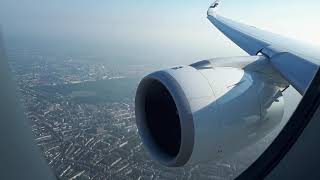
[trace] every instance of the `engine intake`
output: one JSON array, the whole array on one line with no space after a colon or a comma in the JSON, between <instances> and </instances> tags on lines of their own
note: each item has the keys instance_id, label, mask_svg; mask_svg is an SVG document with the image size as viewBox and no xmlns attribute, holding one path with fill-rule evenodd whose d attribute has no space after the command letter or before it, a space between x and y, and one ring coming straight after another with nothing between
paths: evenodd
<instances>
[{"instance_id":1,"label":"engine intake","mask_svg":"<svg viewBox=\"0 0 320 180\"><path fill-rule=\"evenodd\" d=\"M177 108L175 103L170 93L162 83L156 80L150 82L148 89L153 89L153 91L147 91L145 98L145 112L146 120L145 122L150 131L150 134L154 141L157 146L165 153L169 156L175 157L179 152L181 144L181 129L179 116ZM162 133L164 129L167 133Z\"/></svg>"},{"instance_id":2,"label":"engine intake","mask_svg":"<svg viewBox=\"0 0 320 180\"><path fill-rule=\"evenodd\" d=\"M280 123L284 112L284 104L281 91L269 78L263 74L236 68L227 67L207 68L197 68L190 66L183 66L153 73L144 78L139 85L136 96L136 120L140 136L151 157L166 166L175 167L204 161L220 159L237 152L251 144L256 142L267 135L270 131Z\"/></svg>"}]
</instances>

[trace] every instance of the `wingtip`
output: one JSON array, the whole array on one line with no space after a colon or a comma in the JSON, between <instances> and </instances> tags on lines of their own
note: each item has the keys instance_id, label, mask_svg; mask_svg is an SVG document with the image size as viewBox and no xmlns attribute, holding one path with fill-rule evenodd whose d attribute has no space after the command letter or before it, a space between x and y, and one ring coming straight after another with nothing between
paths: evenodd
<instances>
[{"instance_id":1,"label":"wingtip","mask_svg":"<svg viewBox=\"0 0 320 180\"><path fill-rule=\"evenodd\" d=\"M221 1L219 0L217 0L213 2L209 8L207 12L207 15L210 16L215 16L218 8L220 5Z\"/></svg>"}]
</instances>

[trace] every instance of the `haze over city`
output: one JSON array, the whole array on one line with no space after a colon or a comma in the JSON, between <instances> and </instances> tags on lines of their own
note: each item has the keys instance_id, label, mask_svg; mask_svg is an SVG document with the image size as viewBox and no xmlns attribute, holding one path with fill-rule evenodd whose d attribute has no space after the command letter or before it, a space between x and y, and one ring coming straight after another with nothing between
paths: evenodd
<instances>
[{"instance_id":1,"label":"haze over city","mask_svg":"<svg viewBox=\"0 0 320 180\"><path fill-rule=\"evenodd\" d=\"M206 18L206 11L211 2L210 0L195 0L186 2L181 0L175 1L153 1L149 0L139 1L130 0L124 1L66 1L53 1L27 0L21 1L13 0L5 0L1 2L0 13L0 21L3 27L4 35L9 45L12 40L20 44L33 44L37 46L43 46L45 40L53 49L66 48L70 50L80 47L85 51L94 51L107 54L111 57L124 57L133 61L143 60L141 61L164 62L191 63L196 60L222 56L244 55L243 51L216 30ZM315 0L304 2L296 0L290 1L253 1L245 0L241 1L227 0L222 2L221 14L251 25L287 36L316 44L320 43L318 19L318 12L319 2Z\"/></svg>"}]
</instances>

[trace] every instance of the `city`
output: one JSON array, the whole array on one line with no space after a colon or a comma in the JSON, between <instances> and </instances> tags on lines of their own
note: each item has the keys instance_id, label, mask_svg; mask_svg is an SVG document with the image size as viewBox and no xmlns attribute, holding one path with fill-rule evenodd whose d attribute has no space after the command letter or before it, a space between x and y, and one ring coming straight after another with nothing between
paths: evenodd
<instances>
[{"instance_id":1,"label":"city","mask_svg":"<svg viewBox=\"0 0 320 180\"><path fill-rule=\"evenodd\" d=\"M10 54L10 64L15 75L26 111L26 115L31 124L33 133L35 137L35 141L43 153L46 160L58 179L190 179L231 179L245 167L247 162L221 162L212 164L197 165L190 167L169 169L153 162L146 154L140 141L135 123L134 108L134 92L141 76L147 71L147 67L136 66L123 68L108 67L102 63L89 61L82 62L67 58L58 61L56 57L45 56L33 51L16 51Z\"/></svg>"}]
</instances>

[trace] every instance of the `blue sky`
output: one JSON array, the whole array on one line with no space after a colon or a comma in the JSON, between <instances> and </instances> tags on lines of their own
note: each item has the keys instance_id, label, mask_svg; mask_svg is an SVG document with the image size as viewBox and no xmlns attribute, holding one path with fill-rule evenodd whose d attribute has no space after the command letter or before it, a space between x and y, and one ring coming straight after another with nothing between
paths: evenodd
<instances>
[{"instance_id":1,"label":"blue sky","mask_svg":"<svg viewBox=\"0 0 320 180\"><path fill-rule=\"evenodd\" d=\"M119 55L124 54L130 57L145 59L172 59L189 63L196 60L222 56L245 55L242 51L215 29L206 18L206 10L212 0L195 0L183 1L163 0L159 1L149 0L127 0L123 1L115 0L57 0L53 1L43 0L2 0L0 8L0 23L2 24L4 33L7 38L23 39L27 36L35 41L42 39L68 45L81 44L88 46L104 48L106 52ZM319 13L320 1L316 0L301 1L295 0L257 0L223 0L221 10L222 14L233 19L271 31L318 45L320 41L320 28Z\"/></svg>"}]
</instances>

